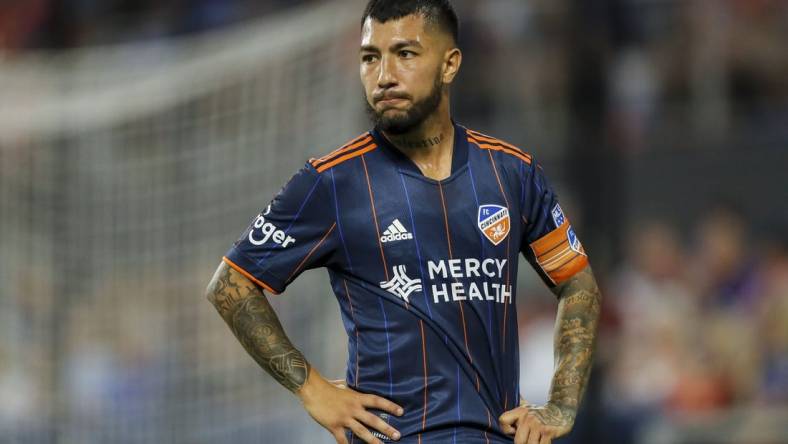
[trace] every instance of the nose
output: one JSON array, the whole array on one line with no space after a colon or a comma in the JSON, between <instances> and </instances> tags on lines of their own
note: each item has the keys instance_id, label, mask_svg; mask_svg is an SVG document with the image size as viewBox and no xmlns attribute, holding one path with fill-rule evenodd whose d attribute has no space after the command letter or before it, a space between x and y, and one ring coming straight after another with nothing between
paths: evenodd
<instances>
[{"instance_id":1,"label":"nose","mask_svg":"<svg viewBox=\"0 0 788 444\"><path fill-rule=\"evenodd\" d=\"M384 56L381 61L380 65L380 69L378 79L378 87L382 89L387 89L396 85L397 81L395 73L394 60L390 57Z\"/></svg>"}]
</instances>

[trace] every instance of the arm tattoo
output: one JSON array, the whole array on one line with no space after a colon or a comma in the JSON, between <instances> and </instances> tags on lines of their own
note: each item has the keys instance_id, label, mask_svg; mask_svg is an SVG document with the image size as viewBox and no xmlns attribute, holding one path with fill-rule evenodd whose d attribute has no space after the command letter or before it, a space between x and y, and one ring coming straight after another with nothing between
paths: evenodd
<instances>
[{"instance_id":1,"label":"arm tattoo","mask_svg":"<svg viewBox=\"0 0 788 444\"><path fill-rule=\"evenodd\" d=\"M601 306L601 296L590 266L554 290L560 299L556 324L555 341L554 345L555 351L556 369L550 389L550 406L538 413L544 424L559 426L572 425L590 375L595 341Z\"/></svg>"},{"instance_id":2,"label":"arm tattoo","mask_svg":"<svg viewBox=\"0 0 788 444\"><path fill-rule=\"evenodd\" d=\"M295 392L303 386L309 374L310 365L301 353L291 343L284 331L274 310L261 290L246 278L222 262L207 289L207 296L246 350L259 365L290 391Z\"/></svg>"}]
</instances>

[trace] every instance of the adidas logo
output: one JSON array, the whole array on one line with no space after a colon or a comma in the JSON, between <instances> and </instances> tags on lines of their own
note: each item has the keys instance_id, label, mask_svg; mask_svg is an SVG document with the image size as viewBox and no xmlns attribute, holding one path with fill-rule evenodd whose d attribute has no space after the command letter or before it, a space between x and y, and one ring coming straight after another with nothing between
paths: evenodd
<instances>
[{"instance_id":1,"label":"adidas logo","mask_svg":"<svg viewBox=\"0 0 788 444\"><path fill-rule=\"evenodd\" d=\"M413 235L407 231L407 230L397 218L393 222L384 233L380 240L383 243L393 242L401 240L409 240L413 239Z\"/></svg>"}]
</instances>

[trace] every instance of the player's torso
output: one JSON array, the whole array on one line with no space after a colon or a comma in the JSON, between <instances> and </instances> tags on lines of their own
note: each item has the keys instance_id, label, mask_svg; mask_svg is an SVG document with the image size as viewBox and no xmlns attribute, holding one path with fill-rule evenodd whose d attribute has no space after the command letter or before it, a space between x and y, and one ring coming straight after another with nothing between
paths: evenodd
<instances>
[{"instance_id":1,"label":"player's torso","mask_svg":"<svg viewBox=\"0 0 788 444\"><path fill-rule=\"evenodd\" d=\"M467 150L467 159L444 181L436 181L425 177L403 159L395 159L382 147L335 167L331 172L332 187L336 187L338 226L347 251L338 269L349 276L388 293L401 301L403 306L411 306L428 316L453 315L459 302L498 309L514 303L514 286L523 222L520 218L518 181L508 164L501 162L489 151L476 149L465 143L461 146Z\"/></svg>"},{"instance_id":2,"label":"player's torso","mask_svg":"<svg viewBox=\"0 0 788 444\"><path fill-rule=\"evenodd\" d=\"M333 284L347 319L359 330L360 340L350 330L351 352L348 366L351 382L360 389L398 398L416 400L414 420L450 420L460 399L466 412L459 412L462 419L477 418L479 428L494 427L495 418L517 400L517 339L515 303L516 270L523 223L520 219L517 167L498 153L462 143L456 149L466 149L449 178L442 181L429 180L404 159L382 146L338 165L327 172L334 195L344 253L332 269Z\"/></svg>"}]
</instances>

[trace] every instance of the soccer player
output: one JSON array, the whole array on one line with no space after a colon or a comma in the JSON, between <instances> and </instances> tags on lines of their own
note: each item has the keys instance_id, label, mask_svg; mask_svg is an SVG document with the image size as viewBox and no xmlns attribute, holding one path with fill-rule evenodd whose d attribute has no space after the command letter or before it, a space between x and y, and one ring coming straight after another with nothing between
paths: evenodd
<instances>
[{"instance_id":1,"label":"soccer player","mask_svg":"<svg viewBox=\"0 0 788 444\"><path fill-rule=\"evenodd\" d=\"M540 167L530 155L508 143L457 124L450 118L450 86L461 67L462 55L458 47L458 18L447 0L371 0L363 15L359 60L361 77L374 127L331 153L309 161L285 186L225 255L206 294L251 356L280 383L299 397L308 413L341 443L364 442L545 444L571 430L590 371L601 299L583 247ZM350 343L346 380L339 384L326 380L290 342L267 299L267 293L279 294L304 270L327 267ZM515 284L520 252L558 297L555 343L555 370L547 405L535 406L519 402L519 366Z\"/></svg>"}]
</instances>

